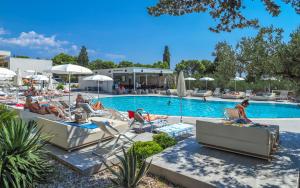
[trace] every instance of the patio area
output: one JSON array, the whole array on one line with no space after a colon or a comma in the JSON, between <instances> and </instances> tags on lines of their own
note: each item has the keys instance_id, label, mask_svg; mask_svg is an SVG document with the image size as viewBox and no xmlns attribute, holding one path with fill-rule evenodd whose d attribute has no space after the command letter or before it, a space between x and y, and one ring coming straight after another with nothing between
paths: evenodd
<instances>
[{"instance_id":1,"label":"patio area","mask_svg":"<svg viewBox=\"0 0 300 188\"><path fill-rule=\"evenodd\" d=\"M231 153L205 147L196 142L195 137L191 137L178 143L176 146L169 148L162 152L148 159L152 159L152 165L149 171L156 175L161 176L176 184L186 187L259 187L297 187L299 183L300 151L298 146L300 141L300 129L296 121L279 121L280 129L280 147L271 162L251 157ZM259 120L262 122L272 122L272 120Z\"/></svg>"}]
</instances>

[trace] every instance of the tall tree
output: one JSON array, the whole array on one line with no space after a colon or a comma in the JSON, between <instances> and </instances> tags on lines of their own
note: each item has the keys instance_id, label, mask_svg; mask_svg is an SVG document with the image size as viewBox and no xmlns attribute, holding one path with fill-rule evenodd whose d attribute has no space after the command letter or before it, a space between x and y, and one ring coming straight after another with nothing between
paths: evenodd
<instances>
[{"instance_id":1,"label":"tall tree","mask_svg":"<svg viewBox=\"0 0 300 188\"><path fill-rule=\"evenodd\" d=\"M204 74L206 75L210 75L215 73L216 69L216 68L218 64L213 62L209 60L201 60L201 63L204 65L205 69Z\"/></svg>"},{"instance_id":2,"label":"tall tree","mask_svg":"<svg viewBox=\"0 0 300 188\"><path fill-rule=\"evenodd\" d=\"M217 80L219 85L224 87L226 83L228 83L235 75L237 71L235 62L236 62L234 50L233 50L232 46L231 46L225 42L219 42L216 46L213 55L216 56L217 63L218 65L216 68L216 74Z\"/></svg>"},{"instance_id":3,"label":"tall tree","mask_svg":"<svg viewBox=\"0 0 300 188\"><path fill-rule=\"evenodd\" d=\"M163 62L159 61L157 62L156 62L151 66L154 68L168 69L169 68L169 64L167 62Z\"/></svg>"},{"instance_id":4,"label":"tall tree","mask_svg":"<svg viewBox=\"0 0 300 188\"><path fill-rule=\"evenodd\" d=\"M238 72L242 72L246 73L249 81L258 81L261 77L266 75L271 76L275 75L276 65L274 62L276 62L277 54L278 50L282 47L282 34L283 30L272 26L269 27L261 28L258 33L257 36L249 38L244 38L238 43L237 48L236 54L237 58L237 64Z\"/></svg>"},{"instance_id":5,"label":"tall tree","mask_svg":"<svg viewBox=\"0 0 300 188\"><path fill-rule=\"evenodd\" d=\"M297 30L290 35L291 39L288 43L283 45L282 47L278 52L278 58L279 56L277 63L277 74L281 75L297 84L297 87L298 95L300 95L300 27L298 27Z\"/></svg>"},{"instance_id":6,"label":"tall tree","mask_svg":"<svg viewBox=\"0 0 300 188\"><path fill-rule=\"evenodd\" d=\"M76 56L72 56L64 53L61 53L57 55L52 58L53 64L55 65L59 65L69 63L76 64L77 62L77 58Z\"/></svg>"},{"instance_id":7,"label":"tall tree","mask_svg":"<svg viewBox=\"0 0 300 188\"><path fill-rule=\"evenodd\" d=\"M100 69L105 69L116 68L117 66L114 62L110 61L103 61L99 59L97 59L93 61L88 64L88 67L93 70Z\"/></svg>"},{"instance_id":8,"label":"tall tree","mask_svg":"<svg viewBox=\"0 0 300 188\"><path fill-rule=\"evenodd\" d=\"M80 53L79 53L77 61L79 65L87 67L89 62L88 54L87 50L85 46L82 46Z\"/></svg>"},{"instance_id":9,"label":"tall tree","mask_svg":"<svg viewBox=\"0 0 300 188\"><path fill-rule=\"evenodd\" d=\"M254 18L246 18L244 9L246 9L246 1L238 0L180 0L159 0L156 5L148 8L148 14L155 16L160 16L166 14L174 16L180 16L186 14L205 12L209 14L213 19L217 21L217 25L209 28L211 31L216 32L225 31L229 32L237 28L254 27L258 27L259 23L258 19ZM272 0L260 0L265 6L266 11L272 16L274 17L279 15L281 11L279 4ZM282 3L290 4L294 8L296 13L300 15L300 4L299 0L281 0ZM250 7L255 5L256 1L252 1Z\"/></svg>"},{"instance_id":10,"label":"tall tree","mask_svg":"<svg viewBox=\"0 0 300 188\"><path fill-rule=\"evenodd\" d=\"M133 67L134 65L134 63L129 61L122 61L120 62L119 62L118 66L119 68L126 67Z\"/></svg>"},{"instance_id":11,"label":"tall tree","mask_svg":"<svg viewBox=\"0 0 300 188\"><path fill-rule=\"evenodd\" d=\"M197 60L182 60L180 63L176 64L175 71L179 73L180 71L184 71L185 74L197 77L201 77L199 76L204 74L206 68L204 64L201 61Z\"/></svg>"},{"instance_id":12,"label":"tall tree","mask_svg":"<svg viewBox=\"0 0 300 188\"><path fill-rule=\"evenodd\" d=\"M170 56L171 56L169 51L169 47L166 45L164 49L163 58L163 62L166 62L168 64L168 68L170 68Z\"/></svg>"}]
</instances>

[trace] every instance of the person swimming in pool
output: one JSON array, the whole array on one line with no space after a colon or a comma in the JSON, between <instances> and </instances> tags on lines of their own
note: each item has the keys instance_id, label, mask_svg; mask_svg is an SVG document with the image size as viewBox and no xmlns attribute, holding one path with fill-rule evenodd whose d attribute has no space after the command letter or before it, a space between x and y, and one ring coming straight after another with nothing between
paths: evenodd
<instances>
[{"instance_id":1,"label":"person swimming in pool","mask_svg":"<svg viewBox=\"0 0 300 188\"><path fill-rule=\"evenodd\" d=\"M167 104L170 106L171 105L171 101L170 98Z\"/></svg>"},{"instance_id":2,"label":"person swimming in pool","mask_svg":"<svg viewBox=\"0 0 300 188\"><path fill-rule=\"evenodd\" d=\"M249 119L248 119L245 111L245 107L246 109L249 105L249 101L250 100L246 99L244 100L239 104L234 107L237 109L238 109L239 114L241 118L242 119L246 121L247 123L251 123L252 121Z\"/></svg>"}]
</instances>

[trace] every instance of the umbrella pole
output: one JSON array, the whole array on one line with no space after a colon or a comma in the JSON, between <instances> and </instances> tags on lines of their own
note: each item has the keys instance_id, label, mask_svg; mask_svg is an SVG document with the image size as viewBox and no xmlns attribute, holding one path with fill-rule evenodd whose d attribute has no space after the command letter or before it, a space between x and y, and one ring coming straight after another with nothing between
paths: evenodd
<instances>
[{"instance_id":1,"label":"umbrella pole","mask_svg":"<svg viewBox=\"0 0 300 188\"><path fill-rule=\"evenodd\" d=\"M71 118L71 89L70 84L71 78L71 74L69 73L68 77L69 75L69 114Z\"/></svg>"},{"instance_id":2,"label":"umbrella pole","mask_svg":"<svg viewBox=\"0 0 300 188\"><path fill-rule=\"evenodd\" d=\"M189 91L190 89L190 79L189 81Z\"/></svg>"},{"instance_id":3,"label":"umbrella pole","mask_svg":"<svg viewBox=\"0 0 300 188\"><path fill-rule=\"evenodd\" d=\"M99 80L97 81L98 83L98 100L99 98Z\"/></svg>"},{"instance_id":4,"label":"umbrella pole","mask_svg":"<svg viewBox=\"0 0 300 188\"><path fill-rule=\"evenodd\" d=\"M235 82L235 93L236 91L236 80Z\"/></svg>"},{"instance_id":5,"label":"umbrella pole","mask_svg":"<svg viewBox=\"0 0 300 188\"><path fill-rule=\"evenodd\" d=\"M180 97L180 112L181 114L180 123L182 123L182 97Z\"/></svg>"},{"instance_id":6,"label":"umbrella pole","mask_svg":"<svg viewBox=\"0 0 300 188\"><path fill-rule=\"evenodd\" d=\"M17 91L16 89L17 93L16 96L16 101L18 105L19 101L19 86L17 86Z\"/></svg>"}]
</instances>

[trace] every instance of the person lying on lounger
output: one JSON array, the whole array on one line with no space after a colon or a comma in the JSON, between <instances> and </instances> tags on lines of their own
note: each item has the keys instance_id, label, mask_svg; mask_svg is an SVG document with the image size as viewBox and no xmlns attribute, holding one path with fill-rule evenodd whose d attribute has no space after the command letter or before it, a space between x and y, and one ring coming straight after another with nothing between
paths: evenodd
<instances>
[{"instance_id":1,"label":"person lying on lounger","mask_svg":"<svg viewBox=\"0 0 300 188\"><path fill-rule=\"evenodd\" d=\"M241 119L244 120L245 120L246 123L252 123L252 122L251 120L247 118L246 114L245 109L246 108L249 106L249 102L248 99L243 100L240 104L236 105L236 107L234 108L238 109L239 114Z\"/></svg>"},{"instance_id":2,"label":"person lying on lounger","mask_svg":"<svg viewBox=\"0 0 300 188\"><path fill-rule=\"evenodd\" d=\"M0 100L14 99L14 97L10 96L0 96Z\"/></svg>"},{"instance_id":3,"label":"person lying on lounger","mask_svg":"<svg viewBox=\"0 0 300 188\"><path fill-rule=\"evenodd\" d=\"M37 102L35 102L33 103L31 95L30 97L29 95L26 99L25 106L24 104L24 109L28 109L30 112L37 113L42 115L47 114L55 114L53 115L58 116L62 117L61 116L58 111L57 108L57 107L50 105L41 105Z\"/></svg>"},{"instance_id":4,"label":"person lying on lounger","mask_svg":"<svg viewBox=\"0 0 300 188\"><path fill-rule=\"evenodd\" d=\"M137 108L136 113L138 113L143 116L143 118L147 121L152 121L160 119L166 119L169 117L167 116L155 115L147 113L145 114L143 109L138 109Z\"/></svg>"}]
</instances>

